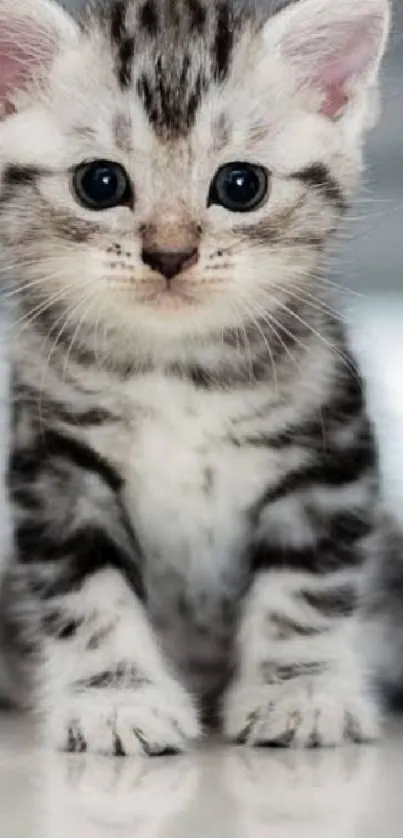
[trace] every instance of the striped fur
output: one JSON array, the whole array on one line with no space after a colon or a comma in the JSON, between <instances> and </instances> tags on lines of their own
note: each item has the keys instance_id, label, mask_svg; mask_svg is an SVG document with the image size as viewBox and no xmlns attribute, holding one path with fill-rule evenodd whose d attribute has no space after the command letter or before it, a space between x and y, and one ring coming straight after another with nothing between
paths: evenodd
<instances>
[{"instance_id":1,"label":"striped fur","mask_svg":"<svg viewBox=\"0 0 403 838\"><path fill-rule=\"evenodd\" d=\"M0 635L6 648L15 699L42 708L48 736L56 747L121 755L182 750L200 735L199 714L220 716L227 737L252 744L324 745L376 736L377 714L369 683L370 666L360 652L364 569L390 550L391 532L381 507L376 446L366 412L364 386L322 275L327 243L348 208L358 177L367 98L362 90L339 120L326 119L280 55L277 15L251 3L232 0L117 0L96 4L79 20L73 56L67 46L49 77L16 101L16 115L0 124L0 239L18 314L12 353L12 444L8 482L15 538L2 591ZM95 158L120 162L132 182L131 205L92 214L74 201L71 173L75 166ZM208 203L210 183L219 167L231 160L256 162L268 170L268 201L254 212L237 216ZM142 249L156 247L198 253L198 261L169 284L142 261ZM10 0L0 0L0 17Z\"/></svg>"}]
</instances>

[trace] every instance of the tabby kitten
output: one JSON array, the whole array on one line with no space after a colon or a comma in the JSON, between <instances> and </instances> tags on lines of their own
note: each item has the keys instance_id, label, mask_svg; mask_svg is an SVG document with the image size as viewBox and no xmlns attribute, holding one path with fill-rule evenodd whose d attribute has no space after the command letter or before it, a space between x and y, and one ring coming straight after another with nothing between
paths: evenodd
<instances>
[{"instance_id":1,"label":"tabby kitten","mask_svg":"<svg viewBox=\"0 0 403 838\"><path fill-rule=\"evenodd\" d=\"M12 355L12 443L8 482L15 538L3 585L2 630L13 696L41 711L47 738L57 748L119 755L181 751L200 737L202 713L217 711L227 739L251 744L313 746L372 739L378 733L378 714L370 683L371 670L362 649L364 617L360 604L366 567L393 549L379 496L376 452L360 379L321 274L324 248L348 206L361 170L363 135L374 117L377 74L389 24L387 0L304 0L274 13L269 4L216 0L113 0L92 6L77 23L50 0L0 0L0 85L1 247L17 310Z\"/></svg>"}]
</instances>

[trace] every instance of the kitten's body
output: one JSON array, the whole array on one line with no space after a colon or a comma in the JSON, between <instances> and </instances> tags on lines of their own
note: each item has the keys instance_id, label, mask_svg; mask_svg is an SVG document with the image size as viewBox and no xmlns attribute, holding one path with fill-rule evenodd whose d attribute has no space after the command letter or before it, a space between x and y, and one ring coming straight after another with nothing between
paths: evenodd
<instances>
[{"instance_id":1,"label":"kitten's body","mask_svg":"<svg viewBox=\"0 0 403 838\"><path fill-rule=\"evenodd\" d=\"M13 450L9 475L17 544L4 587L3 629L10 649L29 645L35 671L31 690L45 710L53 741L63 747L121 753L181 748L199 732L191 695L208 706L228 689L223 716L227 735L253 742L324 744L375 736L376 718L365 659L360 650L358 599L363 590L363 567L394 548L379 499L376 455L359 376L317 273L322 249L345 209L359 170L364 102L358 98L350 114L335 120L348 101L347 87L337 88L333 74L323 107L317 90L298 90L275 51L283 30L273 30L273 52L262 69L279 79L279 94L256 76L255 101L241 83L255 61L265 62L260 33L266 16L240 4L165 3L112 3L81 43L76 64L65 56L56 66L54 86L38 111L17 113L3 129L3 245L19 284L19 315L33 317L13 347ZM205 208L211 156L213 170L231 160L253 160L271 170L270 210L235 218L217 206ZM75 206L66 186L65 170L96 157L120 161L135 180L134 204L95 215ZM141 263L141 247L199 247L199 264L169 284ZM375 19L365 37L381 32L386 8L372 0ZM42 142L31 154L20 132L29 124ZM102 54L106 63L88 78L84 69ZM53 120L49 143L43 129L50 112ZM312 6L329 14L329 2Z\"/></svg>"},{"instance_id":2,"label":"kitten's body","mask_svg":"<svg viewBox=\"0 0 403 838\"><path fill-rule=\"evenodd\" d=\"M45 435L47 426L90 447L111 466L122 481L124 504L142 547L142 578L146 589L148 610L168 653L197 694L206 693L216 680L220 683L233 665L234 628L241 597L250 582L251 545L263 509L280 564L287 563L288 549L295 550L294 561L304 563L304 550L316 541L315 527L300 520L313 483L309 468L319 462L315 452L322 444L321 420L314 421L318 412L346 403L346 415L342 415L341 434L349 436L344 425L352 425L351 439L342 440L341 454L349 458L357 443L356 426L365 431L365 459L351 476L360 478L358 490L360 505L366 506L373 491L372 444L361 401L360 384L352 370L317 338L318 353L311 339L309 354L299 353L296 368L290 368L288 356L277 358L275 381L269 358L263 382L242 381L231 387L231 379L199 381L161 368L124 377L92 368L90 373L72 360L64 373L64 352L55 354L38 390L31 385L44 360L37 339L29 343L29 358L23 353L14 391L15 409L23 430L15 436L18 446L26 445L27 427ZM348 488L342 485L346 496L341 503L340 490L334 489L335 502L325 494L317 500L318 508L330 506L330 516L351 504ZM292 473L301 473L303 490L283 495L283 483ZM16 467L17 491L27 489L27 475L23 464L20 476ZM32 540L39 538L37 512L24 518L34 526ZM279 490L279 501L266 509L265 494ZM44 499L52 493L51 482L42 476ZM294 520L288 536L280 530L283 520ZM335 419L335 440L340 431ZM308 467L306 481L301 467Z\"/></svg>"}]
</instances>

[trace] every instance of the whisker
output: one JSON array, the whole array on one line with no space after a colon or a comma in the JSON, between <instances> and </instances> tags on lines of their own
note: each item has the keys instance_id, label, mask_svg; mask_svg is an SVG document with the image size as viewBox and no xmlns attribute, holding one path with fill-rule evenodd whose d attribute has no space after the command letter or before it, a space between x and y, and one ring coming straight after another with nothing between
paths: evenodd
<instances>
[{"instance_id":1,"label":"whisker","mask_svg":"<svg viewBox=\"0 0 403 838\"><path fill-rule=\"evenodd\" d=\"M65 381L67 376L69 363L75 342L79 339L79 334L85 321L88 319L88 315L92 308L92 304L96 304L97 300L93 295L93 289L91 289L90 293L81 300L81 304L84 305L87 300L92 297L90 304L85 310L77 324L71 338L69 346L66 352L63 365L62 376L63 381ZM74 313L75 315L77 312L77 308Z\"/></svg>"},{"instance_id":2,"label":"whisker","mask_svg":"<svg viewBox=\"0 0 403 838\"><path fill-rule=\"evenodd\" d=\"M243 340L243 344L245 349L245 353L247 357L249 370L249 377L251 381L253 378L253 358L251 345L242 316L242 312L239 311L237 306L235 306L235 302L233 300L231 307L230 305L232 311L232 305L233 305L235 310L235 314L237 319L236 334L242 336ZM237 339L237 352L239 345Z\"/></svg>"},{"instance_id":3,"label":"whisker","mask_svg":"<svg viewBox=\"0 0 403 838\"><path fill-rule=\"evenodd\" d=\"M334 319L336 319L348 325L347 318L334 307L320 298L306 290L305 288L298 287L298 291L294 288L289 288L284 285L273 283L272 288L281 292L286 291L289 297L299 300L314 310L321 312L326 315L330 315Z\"/></svg>"},{"instance_id":4,"label":"whisker","mask_svg":"<svg viewBox=\"0 0 403 838\"><path fill-rule=\"evenodd\" d=\"M45 359L41 376L39 390L40 395L39 406L39 419L42 423L42 397L45 390L46 377L50 368L52 358L55 352L61 337L77 313L92 293L92 289L90 289L89 293L82 298L70 309L66 310L54 323L48 333L45 340L48 340L57 327L59 322L63 319L63 323L52 343ZM65 381L65 375L63 379Z\"/></svg>"},{"instance_id":5,"label":"whisker","mask_svg":"<svg viewBox=\"0 0 403 838\"><path fill-rule=\"evenodd\" d=\"M276 395L278 395L278 378L277 369L273 353L269 343L265 334L257 318L249 308L249 303L250 302L246 303L244 298L242 298L243 305L248 316L253 324L260 334L262 338L264 344L267 350L273 373L275 383L275 387Z\"/></svg>"},{"instance_id":6,"label":"whisker","mask_svg":"<svg viewBox=\"0 0 403 838\"><path fill-rule=\"evenodd\" d=\"M11 291L6 293L2 292L0 295L2 301L6 303L15 298L19 297L26 292L43 286L46 287L48 283L63 276L62 272L50 274L47 274L46 276L30 280L20 284Z\"/></svg>"},{"instance_id":7,"label":"whisker","mask_svg":"<svg viewBox=\"0 0 403 838\"><path fill-rule=\"evenodd\" d=\"M285 311L292 317L307 329L323 344L335 354L352 373L359 379L356 369L351 359L334 344L322 335L310 324L301 317L294 311L293 311L284 303L278 300L274 300L275 304Z\"/></svg>"},{"instance_id":8,"label":"whisker","mask_svg":"<svg viewBox=\"0 0 403 838\"><path fill-rule=\"evenodd\" d=\"M70 290L71 286L67 286L62 288L42 301L23 316L14 320L11 328L12 328L13 333L17 327L20 334L30 325L37 321L39 317L52 307L53 305L66 297Z\"/></svg>"},{"instance_id":9,"label":"whisker","mask_svg":"<svg viewBox=\"0 0 403 838\"><path fill-rule=\"evenodd\" d=\"M356 290L342 285L330 279L319 274L310 274L311 278L320 283L332 289L334 289L338 292L346 293L357 298L362 298L362 293Z\"/></svg>"},{"instance_id":10,"label":"whisker","mask_svg":"<svg viewBox=\"0 0 403 838\"><path fill-rule=\"evenodd\" d=\"M283 339L278 329L279 325L273 316L255 303L254 306L255 307L259 317L267 324L277 339L292 362L297 368L298 372L302 373L301 367L300 365ZM292 337L291 333L287 329L288 336ZM307 348L303 345L305 350Z\"/></svg>"},{"instance_id":11,"label":"whisker","mask_svg":"<svg viewBox=\"0 0 403 838\"><path fill-rule=\"evenodd\" d=\"M104 299L103 304L100 308L98 314L94 327L93 336L93 351L99 367L102 367L103 360L108 357L107 346L107 323L105 318L103 318L104 312L108 302ZM99 346L99 342L98 337L101 319L103 319L103 327L102 334L103 342L101 348Z\"/></svg>"}]
</instances>

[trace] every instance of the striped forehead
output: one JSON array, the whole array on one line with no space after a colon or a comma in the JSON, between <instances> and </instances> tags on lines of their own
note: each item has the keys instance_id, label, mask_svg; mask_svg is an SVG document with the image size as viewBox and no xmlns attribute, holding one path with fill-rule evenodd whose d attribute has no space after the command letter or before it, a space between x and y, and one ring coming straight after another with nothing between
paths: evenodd
<instances>
[{"instance_id":1,"label":"striped forehead","mask_svg":"<svg viewBox=\"0 0 403 838\"><path fill-rule=\"evenodd\" d=\"M188 134L193 125L204 94L214 85L223 84L231 69L235 44L243 25L241 13L235 12L232 0L140 0L116 0L108 4L104 21L111 42L115 70L121 90L135 89L150 123L156 134L163 137L180 137Z\"/></svg>"}]
</instances>

